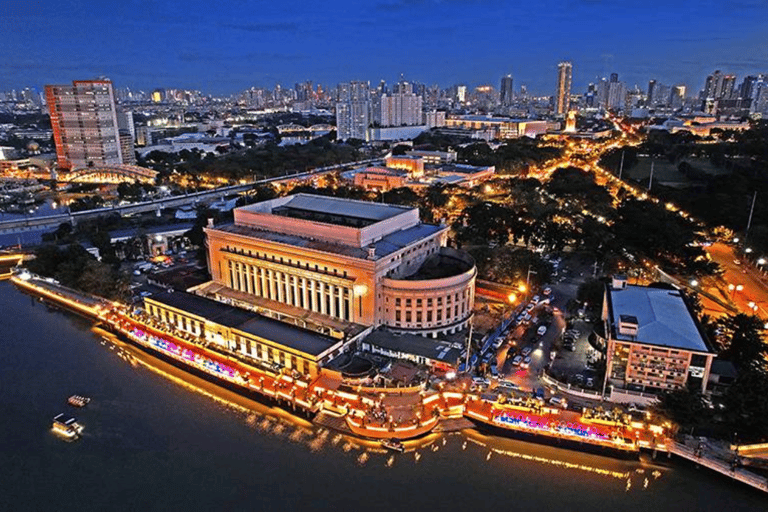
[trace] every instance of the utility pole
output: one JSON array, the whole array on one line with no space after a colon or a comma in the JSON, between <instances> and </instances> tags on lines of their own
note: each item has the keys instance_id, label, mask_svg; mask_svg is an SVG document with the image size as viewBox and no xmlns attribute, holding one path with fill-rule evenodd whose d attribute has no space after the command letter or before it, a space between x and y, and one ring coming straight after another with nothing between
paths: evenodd
<instances>
[{"instance_id":1,"label":"utility pole","mask_svg":"<svg viewBox=\"0 0 768 512\"><path fill-rule=\"evenodd\" d=\"M746 228L744 240L744 246L746 249L747 245L747 241L749 233L751 226L756 199L757 193L757 191L755 191L753 196L753 200L751 205L750 212L748 219L748 223Z\"/></svg>"},{"instance_id":2,"label":"utility pole","mask_svg":"<svg viewBox=\"0 0 768 512\"><path fill-rule=\"evenodd\" d=\"M620 182L621 181L623 172L624 159L625 153L626 152L622 151L620 165L619 174L618 178Z\"/></svg>"},{"instance_id":3,"label":"utility pole","mask_svg":"<svg viewBox=\"0 0 768 512\"><path fill-rule=\"evenodd\" d=\"M652 159L650 175L649 179L648 190L650 192L652 188L652 184L654 169L654 162Z\"/></svg>"}]
</instances>

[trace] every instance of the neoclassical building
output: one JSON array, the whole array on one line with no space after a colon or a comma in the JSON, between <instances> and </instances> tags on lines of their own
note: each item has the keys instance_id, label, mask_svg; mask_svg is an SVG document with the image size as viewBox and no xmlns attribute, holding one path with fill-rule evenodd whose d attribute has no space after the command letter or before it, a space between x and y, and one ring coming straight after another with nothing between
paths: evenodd
<instances>
[{"instance_id":1,"label":"neoclassical building","mask_svg":"<svg viewBox=\"0 0 768 512\"><path fill-rule=\"evenodd\" d=\"M476 270L474 262L468 254L446 247L448 227L422 223L416 208L305 194L297 194L234 209L234 224L205 227L211 281L195 289L195 293L256 311L262 314L340 338L359 334L362 329L384 325L392 330L436 337L457 332L467 327L473 311Z\"/></svg>"}]
</instances>

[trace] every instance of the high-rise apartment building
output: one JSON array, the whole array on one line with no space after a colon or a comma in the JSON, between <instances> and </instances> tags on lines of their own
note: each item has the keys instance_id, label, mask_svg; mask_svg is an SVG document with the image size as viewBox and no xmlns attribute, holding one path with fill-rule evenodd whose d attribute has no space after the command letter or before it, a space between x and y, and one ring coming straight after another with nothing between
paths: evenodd
<instances>
[{"instance_id":1,"label":"high-rise apartment building","mask_svg":"<svg viewBox=\"0 0 768 512\"><path fill-rule=\"evenodd\" d=\"M394 126L412 126L422 124L422 97L413 93L412 84L402 81L397 85L395 94L383 94L378 103L380 110L375 117L381 126L387 127Z\"/></svg>"},{"instance_id":2,"label":"high-rise apartment building","mask_svg":"<svg viewBox=\"0 0 768 512\"><path fill-rule=\"evenodd\" d=\"M572 62L564 61L559 63L558 68L558 75L557 88L555 100L555 114L565 114L569 109L572 80Z\"/></svg>"},{"instance_id":3,"label":"high-rise apartment building","mask_svg":"<svg viewBox=\"0 0 768 512\"><path fill-rule=\"evenodd\" d=\"M63 169L73 169L96 166L129 163L124 161L119 133L118 118L111 81L103 79L99 80L73 81L72 85L46 85L45 90L57 154L57 165Z\"/></svg>"},{"instance_id":4,"label":"high-rise apartment building","mask_svg":"<svg viewBox=\"0 0 768 512\"><path fill-rule=\"evenodd\" d=\"M368 129L371 123L371 103L368 82L352 82L338 84L337 89L338 101L336 105L337 136L339 140L347 140L352 138L364 140L368 140Z\"/></svg>"},{"instance_id":5,"label":"high-rise apartment building","mask_svg":"<svg viewBox=\"0 0 768 512\"><path fill-rule=\"evenodd\" d=\"M511 75L507 75L501 78L500 95L500 102L502 106L511 106L513 102L514 97L513 84L513 79Z\"/></svg>"}]
</instances>

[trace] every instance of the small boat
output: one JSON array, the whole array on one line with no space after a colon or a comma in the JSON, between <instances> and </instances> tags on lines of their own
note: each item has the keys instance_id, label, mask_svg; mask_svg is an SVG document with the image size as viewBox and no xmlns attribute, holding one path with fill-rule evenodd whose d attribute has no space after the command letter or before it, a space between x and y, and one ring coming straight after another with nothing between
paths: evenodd
<instances>
[{"instance_id":1,"label":"small boat","mask_svg":"<svg viewBox=\"0 0 768 512\"><path fill-rule=\"evenodd\" d=\"M387 439L381 441L381 445L385 448L402 453L405 451L405 447L401 441L393 438L394 439Z\"/></svg>"},{"instance_id":2,"label":"small boat","mask_svg":"<svg viewBox=\"0 0 768 512\"><path fill-rule=\"evenodd\" d=\"M69 405L80 408L83 407L89 403L91 399L90 398L78 395L71 395L67 401Z\"/></svg>"},{"instance_id":3,"label":"small boat","mask_svg":"<svg viewBox=\"0 0 768 512\"><path fill-rule=\"evenodd\" d=\"M76 438L83 431L83 427L77 423L75 418L66 416L62 413L54 417L53 422L53 430L58 434L70 439Z\"/></svg>"}]
</instances>

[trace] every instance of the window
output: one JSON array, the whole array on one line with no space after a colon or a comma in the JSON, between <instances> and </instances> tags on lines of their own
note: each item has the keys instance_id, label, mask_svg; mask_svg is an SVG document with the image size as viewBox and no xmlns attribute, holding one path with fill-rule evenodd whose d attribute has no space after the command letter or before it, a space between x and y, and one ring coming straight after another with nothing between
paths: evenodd
<instances>
[{"instance_id":1,"label":"window","mask_svg":"<svg viewBox=\"0 0 768 512\"><path fill-rule=\"evenodd\" d=\"M410 323L412 320L411 311L409 310L408 309L405 313L405 319L406 323Z\"/></svg>"},{"instance_id":2,"label":"window","mask_svg":"<svg viewBox=\"0 0 768 512\"><path fill-rule=\"evenodd\" d=\"M400 322L401 320L401 312L400 310L396 310L395 313L395 320L396 322Z\"/></svg>"}]
</instances>

